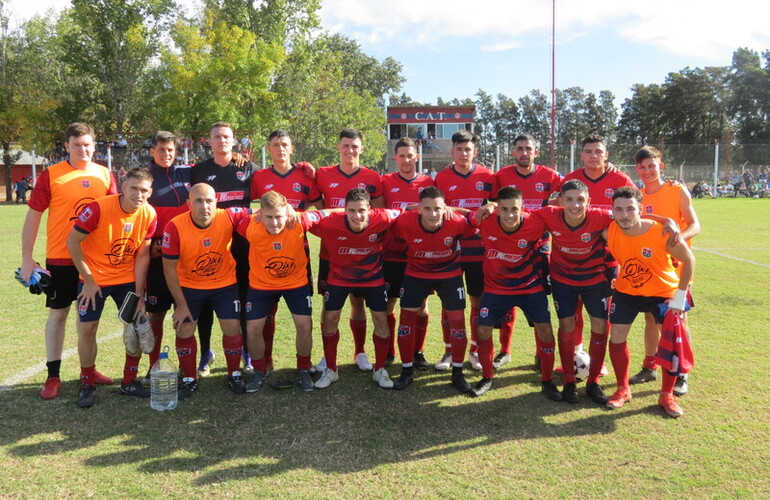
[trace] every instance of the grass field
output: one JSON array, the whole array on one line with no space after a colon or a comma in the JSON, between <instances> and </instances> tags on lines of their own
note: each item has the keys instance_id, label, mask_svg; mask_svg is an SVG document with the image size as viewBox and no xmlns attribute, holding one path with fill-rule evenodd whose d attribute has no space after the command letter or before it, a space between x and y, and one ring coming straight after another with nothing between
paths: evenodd
<instances>
[{"instance_id":1,"label":"grass field","mask_svg":"<svg viewBox=\"0 0 770 500\"><path fill-rule=\"evenodd\" d=\"M538 378L532 369L533 343L531 329L516 325L513 362L498 372L494 389L479 400L460 396L448 383L448 375L432 371L419 373L416 382L404 392L381 390L352 364L352 338L344 331L340 342L340 381L327 390L306 394L291 390L277 392L267 388L255 395L235 396L226 389L223 362L216 363L213 375L202 380L199 393L170 412L152 412L147 401L119 396L115 387L99 387L96 406L86 411L74 407L78 372L73 317L68 328L61 395L54 401L41 401L37 392L45 377L43 327L46 315L42 298L28 294L11 277L20 260L19 234L26 209L2 205L0 262L0 338L2 353L0 377L0 498L206 497L359 498L583 497L639 498L770 497L770 395L766 383L770 360L770 201L746 199L695 200L704 230L695 242L697 265L694 291L697 308L690 314L697 365L692 375L690 394L681 399L686 414L676 421L665 417L657 406L658 382L635 387L634 400L618 411L608 411L584 399L578 406L547 401L539 392ZM122 372L123 347L113 307L109 305L100 329L99 368L115 378ZM279 311L276 353L277 370L268 381L291 376L294 360L292 330L283 306ZM427 358L435 362L442 347L437 321L430 319ZM643 353L640 323L629 337L634 372ZM313 360L322 356L317 327ZM604 378L605 390L614 390L614 376ZM36 254L42 258L44 244L38 240ZM400 368L396 363L389 371L396 376Z\"/></svg>"}]
</instances>

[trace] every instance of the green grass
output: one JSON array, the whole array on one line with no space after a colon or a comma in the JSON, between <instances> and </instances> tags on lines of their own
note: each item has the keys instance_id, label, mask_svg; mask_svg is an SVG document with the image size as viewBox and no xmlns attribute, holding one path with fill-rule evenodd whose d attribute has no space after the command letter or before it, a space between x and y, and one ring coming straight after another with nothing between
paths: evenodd
<instances>
[{"instance_id":1,"label":"green grass","mask_svg":"<svg viewBox=\"0 0 770 500\"><path fill-rule=\"evenodd\" d=\"M681 400L686 413L680 420L665 419L656 405L658 382L634 388L634 400L618 411L609 412L585 400L576 406L544 400L531 365L534 349L531 329L516 325L513 362L498 373L493 391L476 401L456 394L444 373L423 372L406 392L383 391L352 365L352 336L343 332L340 345L340 381L329 389L308 394L265 389L256 395L234 396L225 388L223 363L217 362L213 375L202 380L200 392L170 413L153 412L146 401L118 396L115 388L98 388L97 405L86 411L74 407L79 363L74 355L64 361L62 395L55 401L40 401L37 391L46 374L41 371L0 392L0 466L0 497L55 498L169 496L320 498L444 497L630 497L635 498L770 497L770 418L766 380L770 361L770 269L714 254L710 250L770 266L770 203L766 200L695 200L704 230L696 240L695 310L690 314L697 364L691 379L691 393ZM20 260L19 233L25 212L22 207L3 206L0 276L7 276L0 286L1 383L44 360L42 298L30 295L11 279ZM292 332L284 306L279 311L274 380L291 376L294 360ZM122 372L123 343L118 337L100 344L99 370L116 377ZM435 362L442 345L437 321L430 319L427 357ZM639 366L642 350L641 323L631 332L632 370ZM99 329L102 337L120 329L111 305ZM65 349L75 346L74 322L70 319ZM317 327L313 360L322 356ZM603 382L608 391L615 388L612 375ZM44 245L39 240L36 253L42 257Z\"/></svg>"}]
</instances>

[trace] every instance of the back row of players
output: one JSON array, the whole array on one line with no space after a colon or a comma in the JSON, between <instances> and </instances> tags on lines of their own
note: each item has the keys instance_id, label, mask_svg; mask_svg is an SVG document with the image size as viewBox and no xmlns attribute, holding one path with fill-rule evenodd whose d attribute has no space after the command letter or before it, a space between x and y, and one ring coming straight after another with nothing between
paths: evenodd
<instances>
[{"instance_id":1,"label":"back row of players","mask_svg":"<svg viewBox=\"0 0 770 500\"><path fill-rule=\"evenodd\" d=\"M477 397L491 388L494 369L509 361L514 306L521 307L534 327L543 391L549 399L578 402L572 366L573 351L582 344L582 327L575 319L583 301L591 319L590 370L585 391L594 401L618 408L630 398L626 338L632 319L627 309L647 312L646 353L643 369L631 382L654 381L659 315L649 302L626 304L622 322L615 321L609 353L618 378L618 391L608 400L598 382L607 344L610 257L604 252L616 188L634 185L628 177L608 166L606 143L601 137L587 137L582 144L583 167L564 178L550 168L535 164L539 143L529 135L516 137L513 155L517 163L494 173L474 161L476 137L463 130L452 136L452 164L433 179L416 171L418 153L410 139L399 140L394 152L399 171L381 176L359 164L364 139L357 129L342 130L338 145L340 164L313 171L311 165L291 163L292 143L286 131L276 131L268 138L273 165L262 171L233 157L233 129L222 121L211 127L212 158L193 167L174 166L177 142L173 135L160 131L153 140L151 180L133 174L126 182L152 182L148 201L158 214L149 236L154 242L145 291L142 274L129 284L143 296L157 342L149 362L156 360L163 335L163 319L173 301L177 351L184 376L180 395L187 396L197 390L197 375L206 372L214 352L210 350L211 308L216 309L222 328L229 387L237 393L258 391L272 368L272 343L278 297L285 296L297 329L297 385L302 389L325 388L337 380L336 349L341 308L349 294L356 363L363 370L373 369L365 353L366 305L373 315L375 350L374 379L381 387L403 389L411 383L415 368L428 368L423 352L428 320L425 298L434 290L441 298L445 353L435 368L452 371L452 383L461 391ZM114 192L114 182L89 160L93 150L93 131L76 123L67 131L70 161L50 167L40 176L23 233L23 277L35 267L31 255L41 213L49 208L47 263L59 292L61 267L73 266L65 251L51 252L68 237L51 219L63 220L63 192L70 193L77 233L89 235L95 223L77 212L96 196L54 189L63 183ZM685 187L662 182L660 152L647 146L637 153L637 170L645 186L641 211L674 218L688 241L700 228ZM322 237L319 290L325 296L321 324L325 358L319 363L320 379L311 381L310 295L306 245L296 245L306 229ZM46 326L49 376L40 395L47 400L58 394L63 321L75 294L48 293L49 320ZM627 294L672 299L680 285L667 275L666 286L645 289L651 271L663 275L667 269L637 265L632 257L620 280L631 284ZM552 382L555 345L546 295L549 273L559 318L558 342L565 383L561 392ZM78 397L79 407L93 404L94 384L107 381L95 369L95 341L81 358L83 385L91 387ZM471 365L484 373L481 381L471 388L462 371L467 345L464 313L466 292L471 301ZM128 355L120 393L147 396L136 376L139 357ZM665 372L660 404L673 417L683 413L671 394L676 381L682 392L687 382L670 379ZM393 382L384 367L393 355L396 333L402 361L402 374ZM239 370L244 330L254 373L245 384ZM97 304L84 303L81 282L79 345L95 340L95 325L84 343L80 323L99 322L82 311ZM678 242L662 249L690 267L692 254ZM491 199L498 199L498 213L483 220L478 210ZM500 350L493 360L492 327L500 326ZM261 197L260 220L242 209ZM201 339L201 361L196 369L195 319ZM323 212L305 212L292 227L293 211L315 206ZM549 269L546 230L552 234L554 247ZM394 308L400 294L401 311L398 329ZM637 200L621 191L621 204ZM555 192L560 206L547 206ZM77 266L89 265L87 252ZM85 180L97 173L100 182ZM406 206L417 209L400 216ZM691 279L683 274L684 289Z\"/></svg>"}]
</instances>

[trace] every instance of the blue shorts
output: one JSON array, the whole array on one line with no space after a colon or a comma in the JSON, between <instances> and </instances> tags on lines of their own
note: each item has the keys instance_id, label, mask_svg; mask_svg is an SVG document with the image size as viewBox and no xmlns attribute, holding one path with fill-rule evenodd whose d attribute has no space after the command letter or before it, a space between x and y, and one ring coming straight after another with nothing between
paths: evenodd
<instances>
[{"instance_id":1,"label":"blue shorts","mask_svg":"<svg viewBox=\"0 0 770 500\"><path fill-rule=\"evenodd\" d=\"M400 290L400 307L403 308L415 309L420 308L427 297L434 291L435 291L441 300L442 306L446 311L464 310L466 306L465 290L463 287L462 276L440 279L433 279L419 278L408 275L404 276L402 286Z\"/></svg>"},{"instance_id":2,"label":"blue shorts","mask_svg":"<svg viewBox=\"0 0 770 500\"><path fill-rule=\"evenodd\" d=\"M337 311L342 309L349 294L359 297L364 299L368 308L372 311L377 312L384 312L387 308L387 294L385 285L366 287L342 287L333 285L326 283L326 290L323 295L326 310L331 311Z\"/></svg>"},{"instance_id":3,"label":"blue shorts","mask_svg":"<svg viewBox=\"0 0 770 500\"><path fill-rule=\"evenodd\" d=\"M492 327L506 317L506 316L514 306L521 308L530 323L534 324L543 323L550 323L550 313L547 295L543 290L538 292L515 295L506 295L484 292L481 298L478 321L479 325Z\"/></svg>"},{"instance_id":4,"label":"blue shorts","mask_svg":"<svg viewBox=\"0 0 770 500\"><path fill-rule=\"evenodd\" d=\"M146 301L146 308L147 312L165 312L169 310L174 303L173 298L167 286L163 269L163 257L150 260L147 276Z\"/></svg>"},{"instance_id":5,"label":"blue shorts","mask_svg":"<svg viewBox=\"0 0 770 500\"><path fill-rule=\"evenodd\" d=\"M612 324L621 324L628 325L632 324L638 314L642 312L647 312L652 313L655 318L656 323L662 323L663 319L659 306L662 303L666 302L670 298L662 297L655 297L635 296L616 291L613 291L609 317Z\"/></svg>"},{"instance_id":6,"label":"blue shorts","mask_svg":"<svg viewBox=\"0 0 770 500\"><path fill-rule=\"evenodd\" d=\"M235 284L225 287L208 290L195 289L182 287L183 293L187 302L190 313L195 320L199 318L201 311L205 305L209 305L216 313L217 317L221 320L234 319L240 319L240 311L241 307L238 286Z\"/></svg>"},{"instance_id":7,"label":"blue shorts","mask_svg":"<svg viewBox=\"0 0 770 500\"><path fill-rule=\"evenodd\" d=\"M475 297L480 297L483 292L484 279L483 264L480 260L479 262L461 262L461 266L464 275L467 295Z\"/></svg>"},{"instance_id":8,"label":"blue shorts","mask_svg":"<svg viewBox=\"0 0 770 500\"><path fill-rule=\"evenodd\" d=\"M87 322L98 321L101 316L107 297L112 297L118 309L119 309L128 293L135 291L135 283L130 283L100 287L101 291L101 297L97 294L95 309L88 308L85 306L78 305L79 322ZM77 289L78 295L85 283L79 282Z\"/></svg>"},{"instance_id":9,"label":"blue shorts","mask_svg":"<svg viewBox=\"0 0 770 500\"><path fill-rule=\"evenodd\" d=\"M595 318L607 319L608 313L607 307L611 293L610 283L606 281L593 285L585 286L575 286L562 283L553 278L551 283L554 302L558 318L562 319L575 315L577 311L577 305L578 297L581 298L589 315Z\"/></svg>"},{"instance_id":10,"label":"blue shorts","mask_svg":"<svg viewBox=\"0 0 770 500\"><path fill-rule=\"evenodd\" d=\"M244 306L247 320L255 320L265 318L270 312L273 306L283 297L291 313L295 315L304 315L309 316L312 312L312 287L308 284L301 287L285 290L259 290L250 288L248 293L247 300Z\"/></svg>"}]
</instances>

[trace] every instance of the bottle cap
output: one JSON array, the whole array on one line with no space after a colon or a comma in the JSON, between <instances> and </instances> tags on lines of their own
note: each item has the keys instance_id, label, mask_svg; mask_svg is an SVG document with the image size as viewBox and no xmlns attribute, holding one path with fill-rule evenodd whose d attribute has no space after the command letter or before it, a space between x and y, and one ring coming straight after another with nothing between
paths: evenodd
<instances>
[{"instance_id":1,"label":"bottle cap","mask_svg":"<svg viewBox=\"0 0 770 500\"><path fill-rule=\"evenodd\" d=\"M170 349L168 345L164 346L164 347L163 351L159 353L159 359L168 359L169 357L169 351Z\"/></svg>"}]
</instances>

